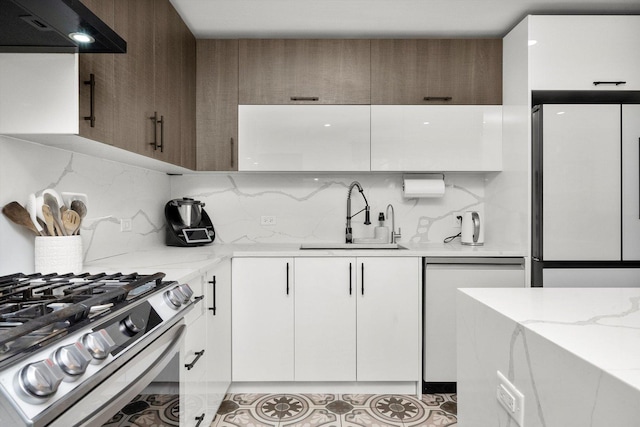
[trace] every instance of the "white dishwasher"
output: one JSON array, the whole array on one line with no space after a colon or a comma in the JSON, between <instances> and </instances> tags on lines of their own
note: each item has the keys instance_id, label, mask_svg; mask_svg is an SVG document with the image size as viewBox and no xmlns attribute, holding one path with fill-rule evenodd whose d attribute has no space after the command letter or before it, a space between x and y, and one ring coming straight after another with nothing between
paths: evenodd
<instances>
[{"instance_id":1,"label":"white dishwasher","mask_svg":"<svg viewBox=\"0 0 640 427\"><path fill-rule=\"evenodd\" d=\"M426 257L424 273L423 346L423 379L425 383L425 392L450 392L455 391L457 356L456 345L456 288L467 288L525 287L524 259L520 257Z\"/></svg>"}]
</instances>

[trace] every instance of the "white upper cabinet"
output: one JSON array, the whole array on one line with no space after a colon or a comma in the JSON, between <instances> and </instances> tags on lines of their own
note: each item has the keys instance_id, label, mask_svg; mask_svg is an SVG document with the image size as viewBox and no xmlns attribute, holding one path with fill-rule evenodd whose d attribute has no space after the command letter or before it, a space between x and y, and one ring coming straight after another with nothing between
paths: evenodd
<instances>
[{"instance_id":1,"label":"white upper cabinet","mask_svg":"<svg viewBox=\"0 0 640 427\"><path fill-rule=\"evenodd\" d=\"M502 106L412 106L376 105L371 107L371 171L500 171L502 167Z\"/></svg>"},{"instance_id":2,"label":"white upper cabinet","mask_svg":"<svg viewBox=\"0 0 640 427\"><path fill-rule=\"evenodd\" d=\"M79 130L78 67L78 54L63 54L1 53L0 58L0 133L9 134L39 133L56 134L77 134Z\"/></svg>"},{"instance_id":3,"label":"white upper cabinet","mask_svg":"<svg viewBox=\"0 0 640 427\"><path fill-rule=\"evenodd\" d=\"M369 171L370 129L370 106L343 105L239 105L239 171Z\"/></svg>"},{"instance_id":4,"label":"white upper cabinet","mask_svg":"<svg viewBox=\"0 0 640 427\"><path fill-rule=\"evenodd\" d=\"M532 90L640 90L640 55L638 51L640 44L640 16L529 16L529 54ZM618 85L612 82L627 82Z\"/></svg>"}]
</instances>

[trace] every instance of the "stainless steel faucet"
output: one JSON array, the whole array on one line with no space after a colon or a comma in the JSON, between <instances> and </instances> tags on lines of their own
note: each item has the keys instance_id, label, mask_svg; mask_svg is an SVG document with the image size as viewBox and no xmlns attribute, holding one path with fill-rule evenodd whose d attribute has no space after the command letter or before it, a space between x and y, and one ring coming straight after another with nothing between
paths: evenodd
<instances>
[{"instance_id":1,"label":"stainless steel faucet","mask_svg":"<svg viewBox=\"0 0 640 427\"><path fill-rule=\"evenodd\" d=\"M355 181L350 184L348 189L347 204L346 226L346 230L345 243L353 243L353 236L351 224L351 219L358 214L363 211L365 211L365 218L364 225L371 225L370 218L370 207L364 194L363 189L359 182ZM363 198L366 206L361 210L352 215L351 214L351 194L354 187L357 187Z\"/></svg>"},{"instance_id":2,"label":"stainless steel faucet","mask_svg":"<svg viewBox=\"0 0 640 427\"><path fill-rule=\"evenodd\" d=\"M392 225L390 235L390 243L397 243L397 239L401 238L401 230L400 226L398 229L398 233L395 232L395 213L392 204L388 204L386 210L386 215L388 219L389 217L389 208L391 208L392 220Z\"/></svg>"}]
</instances>

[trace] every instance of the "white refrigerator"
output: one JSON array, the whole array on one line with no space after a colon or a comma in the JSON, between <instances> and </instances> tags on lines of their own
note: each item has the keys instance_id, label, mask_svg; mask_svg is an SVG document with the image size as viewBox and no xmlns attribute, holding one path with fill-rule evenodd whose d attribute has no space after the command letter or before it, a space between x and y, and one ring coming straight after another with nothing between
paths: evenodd
<instances>
[{"instance_id":1,"label":"white refrigerator","mask_svg":"<svg viewBox=\"0 0 640 427\"><path fill-rule=\"evenodd\" d=\"M543 104L534 107L532 125L533 134L532 145L532 286L558 287L571 286L640 286L640 104Z\"/></svg>"}]
</instances>

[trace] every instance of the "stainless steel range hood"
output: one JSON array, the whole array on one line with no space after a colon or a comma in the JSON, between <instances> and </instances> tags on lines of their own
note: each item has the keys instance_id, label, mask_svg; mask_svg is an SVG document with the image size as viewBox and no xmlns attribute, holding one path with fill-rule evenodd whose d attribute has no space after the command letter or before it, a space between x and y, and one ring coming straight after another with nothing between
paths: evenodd
<instances>
[{"instance_id":1,"label":"stainless steel range hood","mask_svg":"<svg viewBox=\"0 0 640 427\"><path fill-rule=\"evenodd\" d=\"M119 35L78 0L0 0L0 52L49 53L126 53L126 42ZM92 37L95 41L89 44L81 44L70 39L69 34L79 32L85 33Z\"/></svg>"}]
</instances>

